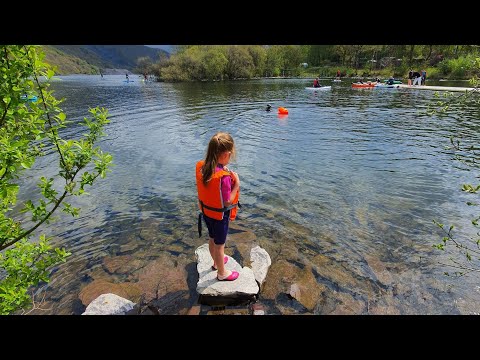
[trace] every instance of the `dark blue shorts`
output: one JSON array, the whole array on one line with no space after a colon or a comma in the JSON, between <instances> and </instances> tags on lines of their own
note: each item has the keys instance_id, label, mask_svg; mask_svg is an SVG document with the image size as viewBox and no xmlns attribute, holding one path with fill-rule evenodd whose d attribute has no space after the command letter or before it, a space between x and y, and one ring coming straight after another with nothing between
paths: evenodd
<instances>
[{"instance_id":1,"label":"dark blue shorts","mask_svg":"<svg viewBox=\"0 0 480 360\"><path fill-rule=\"evenodd\" d=\"M224 212L224 217L222 220L218 220L210 218L204 215L203 216L208 229L209 237L214 239L214 243L218 245L225 244L228 232L229 222L230 211Z\"/></svg>"}]
</instances>

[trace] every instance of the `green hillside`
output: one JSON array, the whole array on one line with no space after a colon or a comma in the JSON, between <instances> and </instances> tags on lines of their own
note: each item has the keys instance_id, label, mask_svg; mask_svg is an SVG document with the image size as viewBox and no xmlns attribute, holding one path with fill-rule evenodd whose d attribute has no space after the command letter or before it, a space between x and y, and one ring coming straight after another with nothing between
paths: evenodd
<instances>
[{"instance_id":1,"label":"green hillside","mask_svg":"<svg viewBox=\"0 0 480 360\"><path fill-rule=\"evenodd\" d=\"M151 48L141 45L46 45L42 47L46 53L46 61L52 65L57 66L59 75L83 73L84 74L98 74L100 69L103 73L107 73L104 69L124 69L132 71L136 67L138 58L143 57L150 57L154 63L158 61L160 54L169 54L163 50Z\"/></svg>"},{"instance_id":2,"label":"green hillside","mask_svg":"<svg viewBox=\"0 0 480 360\"><path fill-rule=\"evenodd\" d=\"M45 53L45 61L52 65L57 66L56 75L77 74L99 74L98 67L89 63L81 58L75 56L69 55L57 49L53 46L49 45L42 46Z\"/></svg>"}]
</instances>

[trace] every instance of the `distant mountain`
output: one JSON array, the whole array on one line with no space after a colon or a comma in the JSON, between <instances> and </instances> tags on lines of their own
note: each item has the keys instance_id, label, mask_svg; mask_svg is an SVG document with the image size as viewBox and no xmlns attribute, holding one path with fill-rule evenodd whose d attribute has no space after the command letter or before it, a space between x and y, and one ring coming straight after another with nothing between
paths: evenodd
<instances>
[{"instance_id":1,"label":"distant mountain","mask_svg":"<svg viewBox=\"0 0 480 360\"><path fill-rule=\"evenodd\" d=\"M169 53L161 49L157 49L141 45L50 45L44 47L47 54L46 60L53 65L57 66L60 73L92 73L92 69L102 69L103 72L106 69L124 69L132 71L136 66L137 59L141 57L150 57L155 63L161 55L169 57ZM70 66L75 63L80 66ZM66 66L66 62L70 65ZM93 73L98 72L93 70Z\"/></svg>"},{"instance_id":2,"label":"distant mountain","mask_svg":"<svg viewBox=\"0 0 480 360\"><path fill-rule=\"evenodd\" d=\"M161 49L171 54L175 51L174 50L175 45L145 45L145 46L158 49Z\"/></svg>"}]
</instances>

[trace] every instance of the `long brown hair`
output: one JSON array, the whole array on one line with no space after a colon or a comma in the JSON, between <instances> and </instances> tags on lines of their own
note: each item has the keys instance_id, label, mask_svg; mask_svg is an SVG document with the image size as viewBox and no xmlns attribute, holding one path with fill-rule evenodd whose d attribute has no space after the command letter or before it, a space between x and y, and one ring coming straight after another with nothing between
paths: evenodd
<instances>
[{"instance_id":1,"label":"long brown hair","mask_svg":"<svg viewBox=\"0 0 480 360\"><path fill-rule=\"evenodd\" d=\"M224 152L229 151L231 152L231 158L235 158L235 150L234 141L232 137L229 133L223 132L217 132L211 139L209 143L205 160L202 171L204 185L207 185L207 183L211 178L215 171L215 167L217 166L218 160L219 155Z\"/></svg>"}]
</instances>

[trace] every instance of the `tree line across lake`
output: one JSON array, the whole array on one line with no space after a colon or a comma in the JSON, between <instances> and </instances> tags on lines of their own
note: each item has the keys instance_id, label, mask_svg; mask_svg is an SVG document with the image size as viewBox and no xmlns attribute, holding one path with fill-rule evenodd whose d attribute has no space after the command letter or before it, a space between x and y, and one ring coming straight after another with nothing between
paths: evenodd
<instances>
[{"instance_id":1,"label":"tree line across lake","mask_svg":"<svg viewBox=\"0 0 480 360\"><path fill-rule=\"evenodd\" d=\"M426 70L430 79L448 78L453 79L466 79L479 75L480 61L480 46L476 45L184 45L176 47L175 52L169 57L162 55L156 63L148 57L138 58L136 72L153 75L160 81L172 82L179 81L210 81L257 78L262 77L298 77L335 76L339 69L343 77L407 77L409 70Z\"/></svg>"}]
</instances>

